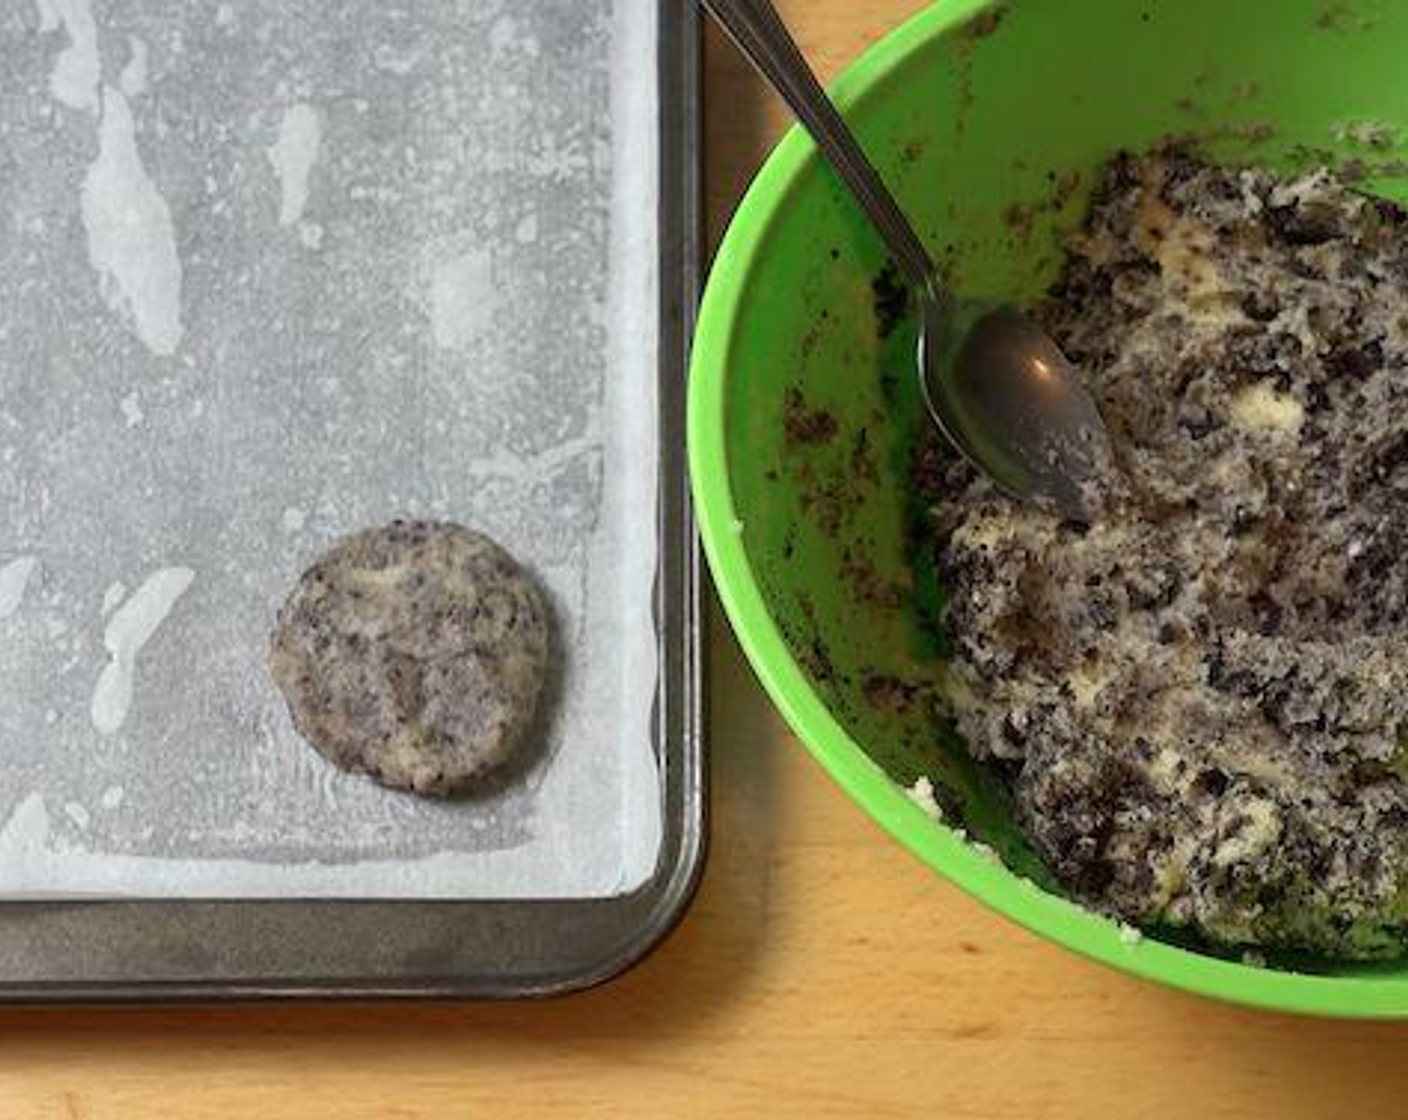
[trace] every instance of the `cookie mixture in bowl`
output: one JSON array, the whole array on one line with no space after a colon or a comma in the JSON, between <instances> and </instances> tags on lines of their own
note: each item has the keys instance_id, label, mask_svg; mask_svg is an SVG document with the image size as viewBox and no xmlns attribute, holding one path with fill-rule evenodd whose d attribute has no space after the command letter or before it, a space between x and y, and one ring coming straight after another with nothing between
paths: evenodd
<instances>
[{"instance_id":1,"label":"cookie mixture in bowl","mask_svg":"<svg viewBox=\"0 0 1408 1120\"><path fill-rule=\"evenodd\" d=\"M950 697L956 721L974 753L1006 776L1022 827L1055 874L1078 898L1126 921L1189 927L1217 942L1360 957L1396 955L1408 924L1408 385L1408 226L1399 207L1352 192L1325 171L1283 181L1261 171L1213 168L1176 149L1112 162L1042 320L1070 358L1087 372L1111 435L1119 476L1103 516L1087 529L1004 499L935 443L920 451L914 475L930 499L952 653Z\"/></svg>"}]
</instances>

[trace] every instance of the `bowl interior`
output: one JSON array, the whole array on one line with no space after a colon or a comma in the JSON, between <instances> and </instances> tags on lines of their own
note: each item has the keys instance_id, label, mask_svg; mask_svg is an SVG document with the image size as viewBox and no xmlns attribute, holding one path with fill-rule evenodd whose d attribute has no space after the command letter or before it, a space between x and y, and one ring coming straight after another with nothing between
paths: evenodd
<instances>
[{"instance_id":1,"label":"bowl interior","mask_svg":"<svg viewBox=\"0 0 1408 1120\"><path fill-rule=\"evenodd\" d=\"M812 751L869 811L930 863L1015 919L1094 957L1180 986L1272 1006L1353 1014L1408 1014L1408 965L1350 966L1291 960L1256 969L1156 937L1132 947L1114 926L1059 899L1009 820L999 792L936 721L926 697L942 664L943 646L929 620L944 594L911 547L908 467L923 418L913 372L914 322L899 311L896 287L876 280L887 262L877 239L802 136L793 133L772 158L741 207L714 267L697 338L691 389L691 458L705 542L724 604L762 680ZM1297 0L1231 5L1215 0L1141 5L1124 0L1011 1L1006 6L951 0L918 16L858 62L835 91L870 152L956 285L969 294L1037 297L1057 275L1060 236L1081 221L1101 162L1122 148L1142 149L1171 134L1189 135L1215 160L1288 169L1330 163L1357 177L1366 191L1408 199L1408 94L1398 45L1408 41L1408 2L1328 3ZM948 819L1001 854L1003 867L910 804L899 790L923 774L934 780Z\"/></svg>"}]
</instances>

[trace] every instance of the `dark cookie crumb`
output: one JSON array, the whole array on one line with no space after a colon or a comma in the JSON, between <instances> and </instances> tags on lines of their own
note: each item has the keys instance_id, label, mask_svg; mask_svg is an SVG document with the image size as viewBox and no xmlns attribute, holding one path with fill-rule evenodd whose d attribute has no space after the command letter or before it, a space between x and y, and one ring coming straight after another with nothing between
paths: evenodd
<instances>
[{"instance_id":1,"label":"dark cookie crumb","mask_svg":"<svg viewBox=\"0 0 1408 1120\"><path fill-rule=\"evenodd\" d=\"M886 674L873 673L866 676L861 684L863 697L871 707L885 713L902 715L911 712L926 692L923 686Z\"/></svg>"},{"instance_id":2,"label":"dark cookie crumb","mask_svg":"<svg viewBox=\"0 0 1408 1120\"><path fill-rule=\"evenodd\" d=\"M871 281L877 336L883 340L891 336L908 314L911 306L911 296L908 288L903 282L894 263L890 261Z\"/></svg>"},{"instance_id":3,"label":"dark cookie crumb","mask_svg":"<svg viewBox=\"0 0 1408 1120\"><path fill-rule=\"evenodd\" d=\"M987 9L971 19L962 27L961 34L964 38L973 41L981 40L990 36L998 30L1007 13L1006 5L997 5Z\"/></svg>"},{"instance_id":4,"label":"dark cookie crumb","mask_svg":"<svg viewBox=\"0 0 1408 1120\"><path fill-rule=\"evenodd\" d=\"M869 428L862 427L857 430L853 441L850 467L852 474L858 483L878 484L879 480L879 473L873 450L870 445Z\"/></svg>"},{"instance_id":5,"label":"dark cookie crumb","mask_svg":"<svg viewBox=\"0 0 1408 1120\"><path fill-rule=\"evenodd\" d=\"M853 600L871 607L883 609L894 609L902 605L906 596L905 590L895 582L882 577L874 565L869 547L859 544L852 544L845 548L842 555L841 573Z\"/></svg>"},{"instance_id":6,"label":"dark cookie crumb","mask_svg":"<svg viewBox=\"0 0 1408 1120\"><path fill-rule=\"evenodd\" d=\"M853 481L843 469L828 469L818 472L808 463L803 463L795 473L799 486L798 507L826 537L836 539L850 522L857 508L859 500L854 488Z\"/></svg>"},{"instance_id":7,"label":"dark cookie crumb","mask_svg":"<svg viewBox=\"0 0 1408 1120\"><path fill-rule=\"evenodd\" d=\"M836 435L840 427L834 416L824 408L810 408L800 390L791 386L785 394L783 422L786 439L789 444L814 445L829 443Z\"/></svg>"}]
</instances>

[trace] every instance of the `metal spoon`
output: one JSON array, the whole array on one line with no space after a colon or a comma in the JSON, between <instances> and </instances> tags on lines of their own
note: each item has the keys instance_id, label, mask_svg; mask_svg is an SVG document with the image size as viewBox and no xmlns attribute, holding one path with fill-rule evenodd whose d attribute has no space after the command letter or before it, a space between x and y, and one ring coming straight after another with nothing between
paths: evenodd
<instances>
[{"instance_id":1,"label":"metal spoon","mask_svg":"<svg viewBox=\"0 0 1408 1120\"><path fill-rule=\"evenodd\" d=\"M933 420L961 454L1010 496L1049 505L1064 519L1090 521L1108 461L1108 437L1096 405L1077 373L1047 334L1011 304L966 299L942 290L933 261L803 57L770 0L702 0L736 45L792 109L873 223L922 307L922 329L918 354L920 384Z\"/></svg>"}]
</instances>

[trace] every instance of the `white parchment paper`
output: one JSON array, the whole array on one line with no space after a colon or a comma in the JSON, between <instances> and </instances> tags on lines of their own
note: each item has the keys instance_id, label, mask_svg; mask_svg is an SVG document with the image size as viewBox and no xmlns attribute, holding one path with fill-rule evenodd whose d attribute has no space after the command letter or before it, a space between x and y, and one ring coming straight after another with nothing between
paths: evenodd
<instances>
[{"instance_id":1,"label":"white parchment paper","mask_svg":"<svg viewBox=\"0 0 1408 1120\"><path fill-rule=\"evenodd\" d=\"M657 660L651 605L656 566L656 50L653 0L6 0L0 7L0 773L0 896L584 898L624 893L649 877L661 847L661 791L651 732ZM491 533L539 575L555 601L562 666L545 743L526 773L492 797L454 804L429 804L330 769L295 734L263 664L275 609L302 569L338 535L397 516L449 517Z\"/></svg>"}]
</instances>

